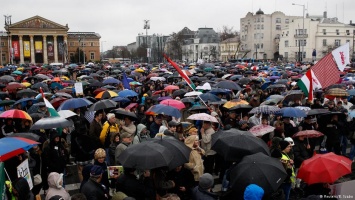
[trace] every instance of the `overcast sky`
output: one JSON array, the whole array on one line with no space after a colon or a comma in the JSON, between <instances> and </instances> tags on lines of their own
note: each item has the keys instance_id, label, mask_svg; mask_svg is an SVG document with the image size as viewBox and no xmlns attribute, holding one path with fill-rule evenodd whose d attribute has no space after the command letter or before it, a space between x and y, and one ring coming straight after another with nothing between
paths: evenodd
<instances>
[{"instance_id":1,"label":"overcast sky","mask_svg":"<svg viewBox=\"0 0 355 200\"><path fill-rule=\"evenodd\" d=\"M260 7L266 14L270 14L275 11L281 11L288 15L302 15L302 6L293 6L292 3L305 4L310 15L322 15L324 10L328 10L328 17L338 17L339 21L347 23L351 20L355 21L355 13L351 9L355 7L355 0L254 0L148 0L50 0L1 0L0 14L7 15L12 15L12 24L37 15L63 25L68 24L70 32L83 31L89 31L99 33L103 42L104 50L111 49L113 45L126 45L135 41L135 37L140 33L146 33L143 28L144 20L150 20L150 28L147 34L154 34L152 33L167 35L180 30L186 26L192 30L196 30L200 27L210 27L217 31L221 31L223 26L233 27L234 29L239 31L240 23L240 18L244 17L249 11L255 13ZM2 27L4 27L4 20L0 20Z\"/></svg>"}]
</instances>

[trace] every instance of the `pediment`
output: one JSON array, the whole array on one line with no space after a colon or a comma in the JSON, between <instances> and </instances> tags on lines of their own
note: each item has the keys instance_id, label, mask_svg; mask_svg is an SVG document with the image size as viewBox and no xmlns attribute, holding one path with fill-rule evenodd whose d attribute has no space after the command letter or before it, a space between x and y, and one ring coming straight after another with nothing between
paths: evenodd
<instances>
[{"instance_id":1,"label":"pediment","mask_svg":"<svg viewBox=\"0 0 355 200\"><path fill-rule=\"evenodd\" d=\"M61 29L68 30L70 29L66 26L64 26L49 20L39 16L36 16L20 21L9 26L10 29L19 28L36 29Z\"/></svg>"}]
</instances>

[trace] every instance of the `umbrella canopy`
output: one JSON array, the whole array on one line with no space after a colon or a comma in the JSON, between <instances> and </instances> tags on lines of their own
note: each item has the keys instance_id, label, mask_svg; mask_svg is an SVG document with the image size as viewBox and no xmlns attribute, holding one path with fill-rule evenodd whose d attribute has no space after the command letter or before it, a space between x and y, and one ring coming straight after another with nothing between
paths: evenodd
<instances>
[{"instance_id":1,"label":"umbrella canopy","mask_svg":"<svg viewBox=\"0 0 355 200\"><path fill-rule=\"evenodd\" d=\"M22 137L6 137L0 139L0 147L1 145L0 152L0 160L1 162L5 161L10 158L25 152L34 146L39 144L39 143L32 140L27 139Z\"/></svg>"},{"instance_id":2,"label":"umbrella canopy","mask_svg":"<svg viewBox=\"0 0 355 200\"><path fill-rule=\"evenodd\" d=\"M348 92L346 90L338 88L333 88L331 89L330 89L326 92L326 96L339 97L345 97L349 96Z\"/></svg>"},{"instance_id":3,"label":"umbrella canopy","mask_svg":"<svg viewBox=\"0 0 355 200\"><path fill-rule=\"evenodd\" d=\"M185 106L183 102L177 100L171 99L167 99L160 102L160 104L161 104L174 107L180 110L184 108L185 108Z\"/></svg>"},{"instance_id":4,"label":"umbrella canopy","mask_svg":"<svg viewBox=\"0 0 355 200\"><path fill-rule=\"evenodd\" d=\"M49 102L53 105L54 108L58 108L63 102L67 100L67 98L62 97L58 97L53 99Z\"/></svg>"},{"instance_id":5,"label":"umbrella canopy","mask_svg":"<svg viewBox=\"0 0 355 200\"><path fill-rule=\"evenodd\" d=\"M205 83L201 86L197 86L196 89L199 90L211 90L212 89L210 83Z\"/></svg>"},{"instance_id":6,"label":"umbrella canopy","mask_svg":"<svg viewBox=\"0 0 355 200\"><path fill-rule=\"evenodd\" d=\"M139 95L135 92L131 90L126 90L128 89L124 90L123 90L118 93L118 96L121 97L134 97Z\"/></svg>"},{"instance_id":7,"label":"umbrella canopy","mask_svg":"<svg viewBox=\"0 0 355 200\"><path fill-rule=\"evenodd\" d=\"M284 101L293 101L302 100L304 95L304 93L302 91L298 90L290 90L292 91L288 92L284 99Z\"/></svg>"},{"instance_id":8,"label":"umbrella canopy","mask_svg":"<svg viewBox=\"0 0 355 200\"><path fill-rule=\"evenodd\" d=\"M172 95L173 95L174 99L176 96L180 96L183 95L187 93L187 91L183 89L178 89L180 90L175 90Z\"/></svg>"},{"instance_id":9,"label":"umbrella canopy","mask_svg":"<svg viewBox=\"0 0 355 200\"><path fill-rule=\"evenodd\" d=\"M239 104L237 105L228 109L231 111L232 111L232 110L237 112L238 113L246 113L250 111L250 109L251 111L253 107L251 105L243 104Z\"/></svg>"},{"instance_id":10,"label":"umbrella canopy","mask_svg":"<svg viewBox=\"0 0 355 200\"><path fill-rule=\"evenodd\" d=\"M116 118L120 119L124 119L126 117L130 118L132 121L136 121L138 118L136 114L132 112L121 109L117 109L110 111L115 114Z\"/></svg>"},{"instance_id":11,"label":"umbrella canopy","mask_svg":"<svg viewBox=\"0 0 355 200\"><path fill-rule=\"evenodd\" d=\"M113 78L108 78L106 79L101 83L106 84L118 84L121 82L117 79Z\"/></svg>"},{"instance_id":12,"label":"umbrella canopy","mask_svg":"<svg viewBox=\"0 0 355 200\"><path fill-rule=\"evenodd\" d=\"M89 111L95 111L111 108L115 108L117 104L116 102L111 100L105 99L106 100L102 100L98 101L92 105L89 109Z\"/></svg>"},{"instance_id":13,"label":"umbrella canopy","mask_svg":"<svg viewBox=\"0 0 355 200\"><path fill-rule=\"evenodd\" d=\"M249 130L253 135L258 137L261 136L262 136L275 130L275 127L267 125L259 124L261 125L254 126Z\"/></svg>"},{"instance_id":14,"label":"umbrella canopy","mask_svg":"<svg viewBox=\"0 0 355 200\"><path fill-rule=\"evenodd\" d=\"M183 165L185 163L189 162L189 160L191 149L186 146L185 144L178 140L174 138L168 137L162 137L160 138L153 138L151 141L151 142L159 144L167 148L173 156L173 162L170 163L169 167L170 169L174 169L179 166Z\"/></svg>"},{"instance_id":15,"label":"umbrella canopy","mask_svg":"<svg viewBox=\"0 0 355 200\"><path fill-rule=\"evenodd\" d=\"M5 83L11 82L15 82L15 80L13 76L7 75L2 76L0 78L0 82L7 82Z\"/></svg>"},{"instance_id":16,"label":"umbrella canopy","mask_svg":"<svg viewBox=\"0 0 355 200\"><path fill-rule=\"evenodd\" d=\"M7 118L5 119L9 118L13 119L14 118L20 119L24 119L32 121L32 119L30 115L26 112L21 110L15 109L11 109L13 110L8 110L0 114L0 118Z\"/></svg>"},{"instance_id":17,"label":"umbrella canopy","mask_svg":"<svg viewBox=\"0 0 355 200\"><path fill-rule=\"evenodd\" d=\"M191 115L186 119L195 120L199 120L213 122L218 123L218 120L214 117L208 114L204 113L198 113L196 114Z\"/></svg>"},{"instance_id":18,"label":"umbrella canopy","mask_svg":"<svg viewBox=\"0 0 355 200\"><path fill-rule=\"evenodd\" d=\"M249 103L247 101L239 99L234 99L230 101L227 101L223 106L223 107L228 109L236 106L242 104L249 105Z\"/></svg>"},{"instance_id":19,"label":"umbrella canopy","mask_svg":"<svg viewBox=\"0 0 355 200\"><path fill-rule=\"evenodd\" d=\"M64 97L68 99L74 98L72 97L73 96L67 93L62 92L58 92L56 93L52 96L59 97Z\"/></svg>"},{"instance_id":20,"label":"umbrella canopy","mask_svg":"<svg viewBox=\"0 0 355 200\"><path fill-rule=\"evenodd\" d=\"M38 93L38 92L35 91L30 89L25 89L18 91L16 94L16 95L18 98L27 97L34 97L39 94Z\"/></svg>"},{"instance_id":21,"label":"umbrella canopy","mask_svg":"<svg viewBox=\"0 0 355 200\"><path fill-rule=\"evenodd\" d=\"M59 111L58 112L59 116L65 118L69 118L70 117L78 115L77 114L70 110L61 110Z\"/></svg>"},{"instance_id":22,"label":"umbrella canopy","mask_svg":"<svg viewBox=\"0 0 355 200\"><path fill-rule=\"evenodd\" d=\"M189 92L184 95L185 97L198 96L202 94L202 92L196 91L191 91L193 92Z\"/></svg>"},{"instance_id":23,"label":"umbrella canopy","mask_svg":"<svg viewBox=\"0 0 355 200\"><path fill-rule=\"evenodd\" d=\"M305 117L307 116L306 112L303 111L299 109L291 107L286 107L279 110L279 111L274 114L279 115L280 115L284 117Z\"/></svg>"},{"instance_id":24,"label":"umbrella canopy","mask_svg":"<svg viewBox=\"0 0 355 200\"><path fill-rule=\"evenodd\" d=\"M2 100L4 101L0 101L0 106L12 105L16 102L13 100Z\"/></svg>"},{"instance_id":25,"label":"umbrella canopy","mask_svg":"<svg viewBox=\"0 0 355 200\"><path fill-rule=\"evenodd\" d=\"M279 159L273 158L262 153L256 153L256 154L245 156L242 160L236 167L231 170L230 179L232 188L237 191L238 195L243 195L246 187L251 184L255 184L259 186L264 190L265 194L269 194L277 190L286 178L287 174L282 164Z\"/></svg>"},{"instance_id":26,"label":"umbrella canopy","mask_svg":"<svg viewBox=\"0 0 355 200\"><path fill-rule=\"evenodd\" d=\"M324 134L318 131L314 130L303 130L305 131L300 131L293 135L292 137L298 137L303 136L307 138L320 137L324 135Z\"/></svg>"},{"instance_id":27,"label":"umbrella canopy","mask_svg":"<svg viewBox=\"0 0 355 200\"><path fill-rule=\"evenodd\" d=\"M177 90L179 89L179 87L174 85L169 85L165 87L164 90L168 91Z\"/></svg>"},{"instance_id":28,"label":"umbrella canopy","mask_svg":"<svg viewBox=\"0 0 355 200\"><path fill-rule=\"evenodd\" d=\"M39 135L29 132L27 133L14 133L6 137L20 137L35 141L39 141L40 137Z\"/></svg>"},{"instance_id":29,"label":"umbrella canopy","mask_svg":"<svg viewBox=\"0 0 355 200\"><path fill-rule=\"evenodd\" d=\"M216 87L221 88L233 90L237 90L239 91L243 89L236 83L232 81L222 81L220 82L217 84L216 83Z\"/></svg>"},{"instance_id":30,"label":"umbrella canopy","mask_svg":"<svg viewBox=\"0 0 355 200\"><path fill-rule=\"evenodd\" d=\"M252 109L249 113L252 114L262 113L263 114L273 114L279 111L280 109L279 107L275 106L262 105L262 106L257 107Z\"/></svg>"},{"instance_id":31,"label":"umbrella canopy","mask_svg":"<svg viewBox=\"0 0 355 200\"><path fill-rule=\"evenodd\" d=\"M252 133L245 131L241 131L233 128L227 131L219 131L212 135L212 149L218 153L223 156L226 161L237 161L244 157L244 156L249 155L256 153L261 152L267 155L270 155L269 149L265 142L261 138L255 137Z\"/></svg>"},{"instance_id":32,"label":"umbrella canopy","mask_svg":"<svg viewBox=\"0 0 355 200\"><path fill-rule=\"evenodd\" d=\"M95 98L98 99L108 99L113 97L117 97L119 95L115 92L111 91L107 90L108 91L103 91L96 95Z\"/></svg>"},{"instance_id":33,"label":"umbrella canopy","mask_svg":"<svg viewBox=\"0 0 355 200\"><path fill-rule=\"evenodd\" d=\"M208 102L217 102L221 101L221 99L215 95L211 93L204 93L206 94L202 94L199 96L203 101Z\"/></svg>"},{"instance_id":34,"label":"umbrella canopy","mask_svg":"<svg viewBox=\"0 0 355 200\"><path fill-rule=\"evenodd\" d=\"M73 122L66 119L62 117L49 117L47 118L43 118L37 121L31 128L31 130L47 129L58 128L62 128L69 127L73 125Z\"/></svg>"},{"instance_id":35,"label":"umbrella canopy","mask_svg":"<svg viewBox=\"0 0 355 200\"><path fill-rule=\"evenodd\" d=\"M128 146L126 150L122 152L120 156L118 157L118 161L125 167L144 170L157 168L160 167L169 166L171 162L172 162L174 158L173 154L169 150L169 149L165 147L160 144L152 142L144 142L137 144Z\"/></svg>"},{"instance_id":36,"label":"umbrella canopy","mask_svg":"<svg viewBox=\"0 0 355 200\"><path fill-rule=\"evenodd\" d=\"M170 116L178 118L182 117L180 112L177 108L170 106L159 104L157 105L155 105L148 109L147 112L152 112L156 114L161 114Z\"/></svg>"},{"instance_id":37,"label":"umbrella canopy","mask_svg":"<svg viewBox=\"0 0 355 200\"><path fill-rule=\"evenodd\" d=\"M21 84L16 82L11 82L13 83L9 83L5 88L6 90L11 91L19 89L25 88L25 86Z\"/></svg>"},{"instance_id":38,"label":"umbrella canopy","mask_svg":"<svg viewBox=\"0 0 355 200\"><path fill-rule=\"evenodd\" d=\"M308 184L321 183L334 183L338 179L343 176L352 172L351 167L352 161L346 157L337 155L331 152L331 153L322 154L318 154L309 159L303 161L299 169L297 176Z\"/></svg>"},{"instance_id":39,"label":"umbrella canopy","mask_svg":"<svg viewBox=\"0 0 355 200\"><path fill-rule=\"evenodd\" d=\"M20 99L13 104L15 105L25 102L31 101L35 103L36 101L37 103L37 100L32 98L24 98Z\"/></svg>"},{"instance_id":40,"label":"umbrella canopy","mask_svg":"<svg viewBox=\"0 0 355 200\"><path fill-rule=\"evenodd\" d=\"M84 98L72 98L74 99L69 99L65 101L59 106L58 111L63 110L67 110L74 109L82 107L84 107L88 106L92 104L92 102Z\"/></svg>"},{"instance_id":41,"label":"umbrella canopy","mask_svg":"<svg viewBox=\"0 0 355 200\"><path fill-rule=\"evenodd\" d=\"M311 109L311 110L307 112L307 116L318 115L329 113L331 112L327 109Z\"/></svg>"}]
</instances>

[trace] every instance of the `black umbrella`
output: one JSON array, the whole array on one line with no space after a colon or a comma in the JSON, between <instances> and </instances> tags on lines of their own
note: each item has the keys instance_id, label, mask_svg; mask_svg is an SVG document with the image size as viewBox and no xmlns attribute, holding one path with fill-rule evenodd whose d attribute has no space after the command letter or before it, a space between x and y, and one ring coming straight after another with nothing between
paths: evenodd
<instances>
[{"instance_id":1,"label":"black umbrella","mask_svg":"<svg viewBox=\"0 0 355 200\"><path fill-rule=\"evenodd\" d=\"M89 111L95 111L111 108L115 108L117 104L117 103L111 100L107 99L103 100L98 101L92 105L89 109Z\"/></svg>"},{"instance_id":2,"label":"black umbrella","mask_svg":"<svg viewBox=\"0 0 355 200\"><path fill-rule=\"evenodd\" d=\"M36 90L42 88L44 92L50 91L49 90L48 85L42 82L37 82L39 83L35 83L35 84L31 86L31 90L32 89Z\"/></svg>"},{"instance_id":3,"label":"black umbrella","mask_svg":"<svg viewBox=\"0 0 355 200\"><path fill-rule=\"evenodd\" d=\"M238 197L243 195L246 187L251 184L255 184L259 186L264 190L265 194L269 194L277 190L286 178L287 174L280 160L276 158L275 159L260 152L252 155L245 156L240 163L239 163L231 170L230 177L231 184L232 188L236 193Z\"/></svg>"},{"instance_id":4,"label":"black umbrella","mask_svg":"<svg viewBox=\"0 0 355 200\"><path fill-rule=\"evenodd\" d=\"M187 91L183 89L178 89L180 90L175 90L173 93L173 97L179 96L183 95L187 93Z\"/></svg>"},{"instance_id":5,"label":"black umbrella","mask_svg":"<svg viewBox=\"0 0 355 200\"><path fill-rule=\"evenodd\" d=\"M249 83L250 81L251 83L251 79L249 78L242 78L237 82L241 85L244 85Z\"/></svg>"},{"instance_id":6,"label":"black umbrella","mask_svg":"<svg viewBox=\"0 0 355 200\"><path fill-rule=\"evenodd\" d=\"M56 128L60 128L69 127L73 125L73 122L61 117L50 117L46 118L43 118L37 121L31 128L31 130L48 129Z\"/></svg>"},{"instance_id":7,"label":"black umbrella","mask_svg":"<svg viewBox=\"0 0 355 200\"><path fill-rule=\"evenodd\" d=\"M132 121L136 121L138 119L135 113L131 112L121 109L117 109L110 111L115 114L116 118L120 119L124 119L126 117L130 118Z\"/></svg>"},{"instance_id":8,"label":"black umbrella","mask_svg":"<svg viewBox=\"0 0 355 200\"><path fill-rule=\"evenodd\" d=\"M184 97L186 98L183 98L182 97L181 102L186 103L191 103L195 102L195 98L191 97Z\"/></svg>"},{"instance_id":9,"label":"black umbrella","mask_svg":"<svg viewBox=\"0 0 355 200\"><path fill-rule=\"evenodd\" d=\"M325 113L318 116L318 118L317 122L321 125L320 127L322 128L322 125L326 125L325 124L330 122L333 116L336 115L338 116L338 121L345 121L346 117L347 116L343 113L341 112L327 112L329 113Z\"/></svg>"},{"instance_id":10,"label":"black umbrella","mask_svg":"<svg viewBox=\"0 0 355 200\"><path fill-rule=\"evenodd\" d=\"M131 145L124 151L121 154L118 158L118 160L122 165L124 167L144 170L157 168L166 166L169 166L171 162L173 162L174 157L169 150L169 149L157 143L149 142L143 142L135 145Z\"/></svg>"},{"instance_id":11,"label":"black umbrella","mask_svg":"<svg viewBox=\"0 0 355 200\"><path fill-rule=\"evenodd\" d=\"M195 111L193 112L200 111L207 111L208 109L206 106L202 105L195 105L193 106L189 109L187 110L190 111Z\"/></svg>"},{"instance_id":12,"label":"black umbrella","mask_svg":"<svg viewBox=\"0 0 355 200\"><path fill-rule=\"evenodd\" d=\"M103 86L103 83L100 82L96 80L94 82L90 83L90 85L88 86L93 87L99 87Z\"/></svg>"},{"instance_id":13,"label":"black umbrella","mask_svg":"<svg viewBox=\"0 0 355 200\"><path fill-rule=\"evenodd\" d=\"M40 103L33 104L27 111L28 114L37 113L40 106L45 106L45 103L43 102L38 102Z\"/></svg>"},{"instance_id":14,"label":"black umbrella","mask_svg":"<svg viewBox=\"0 0 355 200\"><path fill-rule=\"evenodd\" d=\"M267 87L267 89L281 88L286 88L286 86L282 84L274 84Z\"/></svg>"},{"instance_id":15,"label":"black umbrella","mask_svg":"<svg viewBox=\"0 0 355 200\"><path fill-rule=\"evenodd\" d=\"M242 90L242 89L237 83L230 81L222 81L218 83L217 82L216 87L221 88L233 90Z\"/></svg>"},{"instance_id":16,"label":"black umbrella","mask_svg":"<svg viewBox=\"0 0 355 200\"><path fill-rule=\"evenodd\" d=\"M13 76L7 75L3 75L5 76L1 76L0 79L1 82L15 82L15 80Z\"/></svg>"},{"instance_id":17,"label":"black umbrella","mask_svg":"<svg viewBox=\"0 0 355 200\"><path fill-rule=\"evenodd\" d=\"M40 136L33 133L27 132L29 133L16 133L12 134L9 136L7 137L20 137L28 139L35 141L39 141L40 137Z\"/></svg>"},{"instance_id":18,"label":"black umbrella","mask_svg":"<svg viewBox=\"0 0 355 200\"><path fill-rule=\"evenodd\" d=\"M308 116L317 115L326 114L331 112L327 109L312 109L308 111L307 114Z\"/></svg>"},{"instance_id":19,"label":"black umbrella","mask_svg":"<svg viewBox=\"0 0 355 200\"><path fill-rule=\"evenodd\" d=\"M62 92L58 92L54 94L54 96L59 97L64 97L69 99L73 98L72 95L71 95L67 93Z\"/></svg>"},{"instance_id":20,"label":"black umbrella","mask_svg":"<svg viewBox=\"0 0 355 200\"><path fill-rule=\"evenodd\" d=\"M244 104L239 104L235 106L228 109L228 110L232 111L231 110L238 112L236 113L241 113L248 112L254 108L250 105Z\"/></svg>"},{"instance_id":21,"label":"black umbrella","mask_svg":"<svg viewBox=\"0 0 355 200\"><path fill-rule=\"evenodd\" d=\"M212 135L212 149L224 157L225 160L230 161L237 161L244 157L244 156L249 155L256 153L261 152L267 155L270 155L269 149L265 142L261 139L255 136L251 133L246 131L242 131L235 129L231 129L227 131L219 131Z\"/></svg>"},{"instance_id":22,"label":"black umbrella","mask_svg":"<svg viewBox=\"0 0 355 200\"><path fill-rule=\"evenodd\" d=\"M152 138L154 139L150 140L151 142L159 144L167 148L174 157L173 162L170 163L169 167L170 169L174 169L179 166L183 165L185 163L189 162L189 160L191 149L187 147L184 143L174 138L170 137L163 137L161 138Z\"/></svg>"},{"instance_id":23,"label":"black umbrella","mask_svg":"<svg viewBox=\"0 0 355 200\"><path fill-rule=\"evenodd\" d=\"M37 112L29 114L31 116L32 120L34 123L41 119L41 118L45 117L45 115L41 113L35 113Z\"/></svg>"},{"instance_id":24,"label":"black umbrella","mask_svg":"<svg viewBox=\"0 0 355 200\"><path fill-rule=\"evenodd\" d=\"M2 100L4 101L0 101L0 106L12 105L17 101L11 100Z\"/></svg>"},{"instance_id":25,"label":"black umbrella","mask_svg":"<svg viewBox=\"0 0 355 200\"><path fill-rule=\"evenodd\" d=\"M25 96L30 97L38 95L38 92L35 91L30 89L25 89L18 91L16 94L16 96L19 98L21 98Z\"/></svg>"}]
</instances>

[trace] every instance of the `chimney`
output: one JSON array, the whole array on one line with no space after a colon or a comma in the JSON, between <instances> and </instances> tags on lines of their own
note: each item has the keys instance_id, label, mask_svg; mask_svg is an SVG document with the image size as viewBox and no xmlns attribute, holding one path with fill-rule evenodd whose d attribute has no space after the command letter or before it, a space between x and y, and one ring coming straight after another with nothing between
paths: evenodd
<instances>
[{"instance_id":1,"label":"chimney","mask_svg":"<svg viewBox=\"0 0 355 200\"><path fill-rule=\"evenodd\" d=\"M327 18L327 11L324 11L323 16L323 18Z\"/></svg>"}]
</instances>

